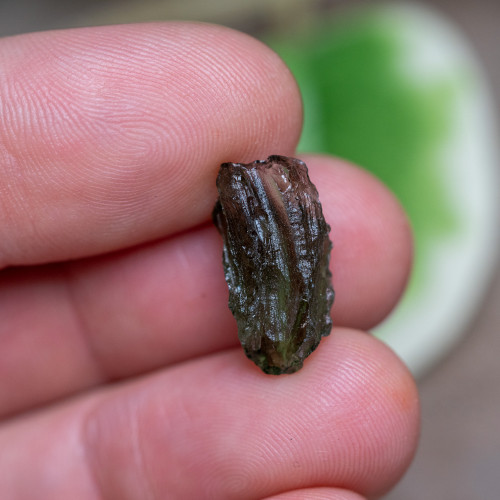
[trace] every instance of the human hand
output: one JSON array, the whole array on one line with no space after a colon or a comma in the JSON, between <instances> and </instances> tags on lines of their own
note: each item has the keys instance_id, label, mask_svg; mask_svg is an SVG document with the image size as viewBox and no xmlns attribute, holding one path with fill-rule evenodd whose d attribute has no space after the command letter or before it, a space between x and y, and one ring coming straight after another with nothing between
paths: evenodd
<instances>
[{"instance_id":1,"label":"human hand","mask_svg":"<svg viewBox=\"0 0 500 500\"><path fill-rule=\"evenodd\" d=\"M0 268L0 490L2 499L218 499L357 499L376 496L389 489L405 470L414 452L418 430L418 403L414 382L397 358L378 340L357 330L371 328L389 312L402 292L410 265L411 242L407 222L398 204L380 183L361 170L333 158L306 156L312 180L317 185L334 244L332 267L336 301L333 311L334 329L296 375L266 376L246 358L238 344L235 322L228 309L221 259L222 243L209 218L216 197L215 176L223 161L249 162L273 154L293 155L301 129L301 102L295 83L281 61L266 47L247 36L224 28L197 24L171 23L108 27L40 33L0 40Z\"/></svg>"}]
</instances>

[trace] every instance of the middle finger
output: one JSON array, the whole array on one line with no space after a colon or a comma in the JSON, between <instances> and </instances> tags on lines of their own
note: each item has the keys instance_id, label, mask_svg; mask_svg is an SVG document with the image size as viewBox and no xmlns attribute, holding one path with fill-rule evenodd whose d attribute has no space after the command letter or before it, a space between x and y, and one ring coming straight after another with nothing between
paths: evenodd
<instances>
[{"instance_id":1,"label":"middle finger","mask_svg":"<svg viewBox=\"0 0 500 500\"><path fill-rule=\"evenodd\" d=\"M0 285L0 302L5 318L0 365L5 373L0 379L0 414L5 414L58 398L104 381L128 377L237 345L236 325L227 307L227 288L224 281L221 260L222 242L212 225L197 228L173 238L120 253L42 270L10 271L10 278ZM399 206L383 186L361 170L332 159L312 157L307 160L312 178L319 190L326 218L332 227L333 251L331 264L337 297L333 310L334 324L365 329L373 326L389 312L399 297L408 273L410 258L410 240L405 218Z\"/></svg>"}]
</instances>

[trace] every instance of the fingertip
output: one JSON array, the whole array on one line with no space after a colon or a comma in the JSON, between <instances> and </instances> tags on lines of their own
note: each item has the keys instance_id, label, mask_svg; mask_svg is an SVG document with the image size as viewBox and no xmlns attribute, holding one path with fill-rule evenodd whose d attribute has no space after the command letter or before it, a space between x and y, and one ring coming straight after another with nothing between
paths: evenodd
<instances>
[{"instance_id":1,"label":"fingertip","mask_svg":"<svg viewBox=\"0 0 500 500\"><path fill-rule=\"evenodd\" d=\"M342 403L347 410L339 424L344 426L351 457L358 456L358 461L352 465L354 481L350 485L352 489L369 497L381 495L394 486L410 465L417 448L420 426L420 406L417 386L409 370L390 348L376 338L359 330L337 328L332 331L331 338L325 339L323 349L319 348L310 361L311 376L319 379L311 385L323 385L325 396Z\"/></svg>"},{"instance_id":2,"label":"fingertip","mask_svg":"<svg viewBox=\"0 0 500 500\"><path fill-rule=\"evenodd\" d=\"M197 23L172 22L74 29L25 35L1 41L2 66L9 77L0 82L0 96L8 96L6 109L0 118L0 158L4 159L5 168L0 173L3 209L0 214L0 265L41 263L93 255L135 245L181 231L207 220L216 197L215 176L220 164L225 161L252 161L275 153L292 154L300 134L302 115L301 99L295 80L280 58L268 47L247 35L224 27Z\"/></svg>"},{"instance_id":3,"label":"fingertip","mask_svg":"<svg viewBox=\"0 0 500 500\"><path fill-rule=\"evenodd\" d=\"M158 491L168 492L173 480L185 498L197 498L204 492L210 491L214 497L240 497L245 492L261 498L280 492L313 487L341 487L369 497L379 495L392 487L407 468L414 454L418 435L418 399L414 383L406 369L393 353L376 339L360 332L346 329L336 329L306 361L303 370L291 375L275 376L265 375L245 358L241 350L233 350L187 363L119 390L99 407L91 420L98 424L87 445L93 450L92 462L99 472L103 491L116 491L124 486L124 475L144 484L143 472L130 464L121 476L110 479L105 473L106 459L140 443L141 452L151 485ZM137 429L136 440L116 439L117 435L128 436L131 420ZM193 473L198 479L197 483L188 482Z\"/></svg>"}]
</instances>

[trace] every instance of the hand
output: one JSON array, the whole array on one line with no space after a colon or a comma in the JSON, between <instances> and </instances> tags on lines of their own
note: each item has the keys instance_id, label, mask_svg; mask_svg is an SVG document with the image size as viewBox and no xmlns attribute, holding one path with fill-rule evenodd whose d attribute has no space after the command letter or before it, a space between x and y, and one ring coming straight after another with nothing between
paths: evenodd
<instances>
[{"instance_id":1,"label":"hand","mask_svg":"<svg viewBox=\"0 0 500 500\"><path fill-rule=\"evenodd\" d=\"M332 269L337 298L332 314L335 327L296 375L266 376L246 358L238 343L235 322L227 307L227 292L221 264L222 239L208 220L216 197L215 176L223 161L249 162L273 154L293 155L301 129L301 100L293 79L277 56L253 38L224 28L198 24L174 23L95 28L39 33L0 40L0 268L0 490L3 499L173 499L357 499L376 496L389 489L405 471L414 452L418 430L418 405L415 385L405 368L381 342L358 330L373 327L391 310L403 289L410 265L411 241L405 216L389 192L369 174L335 159L318 156L304 157L322 201L334 244Z\"/></svg>"}]
</instances>

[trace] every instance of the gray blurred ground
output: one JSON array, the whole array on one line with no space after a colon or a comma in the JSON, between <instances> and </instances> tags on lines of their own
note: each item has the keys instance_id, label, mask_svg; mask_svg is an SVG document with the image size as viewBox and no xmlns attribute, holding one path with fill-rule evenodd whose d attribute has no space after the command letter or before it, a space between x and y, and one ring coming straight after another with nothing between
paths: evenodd
<instances>
[{"instance_id":1,"label":"gray blurred ground","mask_svg":"<svg viewBox=\"0 0 500 500\"><path fill-rule=\"evenodd\" d=\"M500 497L500 274L497 270L483 306L469 327L468 334L446 359L419 383L422 402L422 437L419 451L413 465L405 477L393 492L386 496L386 500L496 500ZM436 7L457 23L469 38L483 62L495 93L497 110L500 109L500 0L429 0L425 2ZM70 2L63 0L0 0L0 37L28 31L69 26L86 17L91 18L97 10L118 3L110 0L74 0ZM351 1L330 1L341 6L356 3Z\"/></svg>"}]
</instances>

